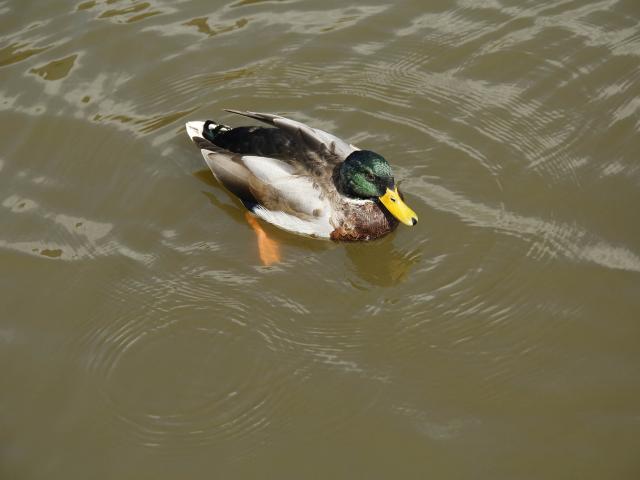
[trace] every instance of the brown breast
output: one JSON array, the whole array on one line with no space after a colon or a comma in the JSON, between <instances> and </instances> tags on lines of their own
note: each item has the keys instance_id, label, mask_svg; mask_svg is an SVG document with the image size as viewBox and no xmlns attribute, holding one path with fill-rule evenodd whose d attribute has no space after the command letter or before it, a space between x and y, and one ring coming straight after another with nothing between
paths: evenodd
<instances>
[{"instance_id":1,"label":"brown breast","mask_svg":"<svg viewBox=\"0 0 640 480\"><path fill-rule=\"evenodd\" d=\"M361 205L353 205L349 204L345 205L343 212L344 217L339 221L339 225L331 234L331 239L338 241L361 241L372 240L383 236L393 231L398 225L398 221L385 209L376 202Z\"/></svg>"}]
</instances>

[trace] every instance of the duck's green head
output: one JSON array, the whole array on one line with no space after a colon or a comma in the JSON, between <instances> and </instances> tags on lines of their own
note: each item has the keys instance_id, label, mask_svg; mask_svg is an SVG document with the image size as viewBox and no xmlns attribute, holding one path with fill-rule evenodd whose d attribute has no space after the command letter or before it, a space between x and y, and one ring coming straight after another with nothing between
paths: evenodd
<instances>
[{"instance_id":1,"label":"duck's green head","mask_svg":"<svg viewBox=\"0 0 640 480\"><path fill-rule=\"evenodd\" d=\"M397 190L389 163L380 155L374 152L365 150L356 150L350 154L340 166L338 180L339 186L342 192L352 197L364 199L371 199L378 198L387 210L402 223L411 226L417 224L417 215L405 204Z\"/></svg>"}]
</instances>

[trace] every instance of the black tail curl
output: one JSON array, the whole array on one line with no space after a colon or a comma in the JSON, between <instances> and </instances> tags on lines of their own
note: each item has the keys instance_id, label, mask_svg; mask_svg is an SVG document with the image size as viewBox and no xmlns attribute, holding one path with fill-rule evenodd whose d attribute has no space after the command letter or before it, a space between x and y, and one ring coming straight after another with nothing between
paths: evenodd
<instances>
[{"instance_id":1,"label":"black tail curl","mask_svg":"<svg viewBox=\"0 0 640 480\"><path fill-rule=\"evenodd\" d=\"M230 127L222 124L217 124L211 120L207 120L204 124L202 133L203 137L213 143L215 138L219 133L224 132L230 130Z\"/></svg>"}]
</instances>

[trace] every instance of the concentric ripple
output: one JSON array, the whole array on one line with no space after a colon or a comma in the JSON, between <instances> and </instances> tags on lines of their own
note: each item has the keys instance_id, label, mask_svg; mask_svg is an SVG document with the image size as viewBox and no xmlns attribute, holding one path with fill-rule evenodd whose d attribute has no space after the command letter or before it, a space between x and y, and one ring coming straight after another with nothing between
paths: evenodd
<instances>
[{"instance_id":1,"label":"concentric ripple","mask_svg":"<svg viewBox=\"0 0 640 480\"><path fill-rule=\"evenodd\" d=\"M285 372L266 358L252 355L259 337L247 331L247 310L242 304L227 300L210 288L214 284L201 276L202 286L198 289L181 279L125 282L112 288L110 305L122 305L102 312L89 323L92 327L82 340L81 350L85 359L87 372L97 383L117 417L139 442L148 447L164 449L168 446L186 448L252 435L254 442L259 440L257 433L271 424L269 415L283 407ZM131 301L116 301L135 297L148 299L133 309ZM235 276L238 287L253 280ZM231 276L224 279L230 285Z\"/></svg>"}]
</instances>

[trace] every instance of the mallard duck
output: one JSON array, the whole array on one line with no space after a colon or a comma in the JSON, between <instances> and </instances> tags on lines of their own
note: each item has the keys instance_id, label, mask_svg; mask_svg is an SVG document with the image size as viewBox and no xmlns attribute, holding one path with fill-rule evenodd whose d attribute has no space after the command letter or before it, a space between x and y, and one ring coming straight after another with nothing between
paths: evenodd
<instances>
[{"instance_id":1,"label":"mallard duck","mask_svg":"<svg viewBox=\"0 0 640 480\"><path fill-rule=\"evenodd\" d=\"M186 124L187 133L193 142L200 148L206 163L218 181L239 199L250 212L265 221L290 232L315 237L336 240L356 241L376 239L394 230L400 221L409 226L417 224L417 215L405 203L396 186L390 165L382 156L372 151L359 149L333 135L279 115L246 111L225 110L261 121L270 126L243 126L234 128L211 121L191 121Z\"/></svg>"}]
</instances>

